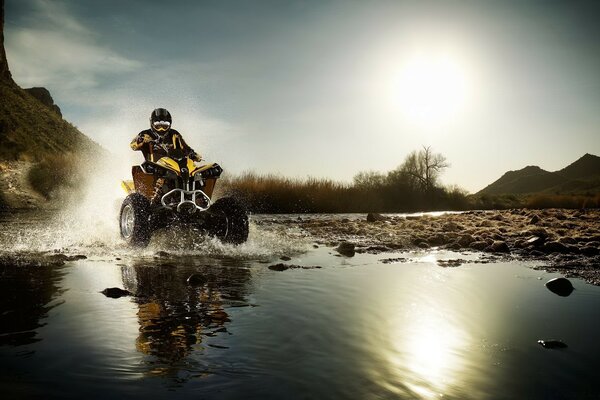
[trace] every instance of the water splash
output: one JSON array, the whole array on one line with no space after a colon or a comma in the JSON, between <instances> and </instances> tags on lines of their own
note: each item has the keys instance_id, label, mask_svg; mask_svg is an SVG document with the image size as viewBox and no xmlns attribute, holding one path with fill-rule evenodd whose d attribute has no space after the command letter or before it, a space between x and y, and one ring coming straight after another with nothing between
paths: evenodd
<instances>
[{"instance_id":1,"label":"water splash","mask_svg":"<svg viewBox=\"0 0 600 400\"><path fill-rule=\"evenodd\" d=\"M94 166L93 173L76 193L71 193L56 213L21 214L5 222L7 228L0 236L6 252L58 252L68 254L83 254L89 257L148 257L160 251L175 255L196 255L245 259L254 259L301 253L307 250L308 242L299 235L286 235L276 229L258 225L251 222L249 239L246 243L236 246L223 243L190 228L177 228L157 231L147 249L134 249L126 245L120 237L118 218L121 203L126 196L120 186L121 180L128 179L131 167L130 161L126 160L117 163L112 159L108 161L94 160L87 160L88 164Z\"/></svg>"}]
</instances>

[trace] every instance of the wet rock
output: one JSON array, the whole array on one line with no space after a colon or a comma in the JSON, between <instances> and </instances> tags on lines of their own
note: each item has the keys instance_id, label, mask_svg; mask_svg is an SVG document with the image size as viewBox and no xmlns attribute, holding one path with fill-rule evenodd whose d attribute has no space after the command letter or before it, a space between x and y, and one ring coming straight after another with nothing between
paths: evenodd
<instances>
[{"instance_id":1,"label":"wet rock","mask_svg":"<svg viewBox=\"0 0 600 400\"><path fill-rule=\"evenodd\" d=\"M391 258L381 259L380 261L385 264L399 263L403 263L408 261L408 259L407 258L399 257L397 258Z\"/></svg>"},{"instance_id":2,"label":"wet rock","mask_svg":"<svg viewBox=\"0 0 600 400\"><path fill-rule=\"evenodd\" d=\"M494 252L499 252L506 253L510 252L510 249L506 242L502 241L494 241L491 245L486 248L487 251Z\"/></svg>"},{"instance_id":3,"label":"wet rock","mask_svg":"<svg viewBox=\"0 0 600 400\"><path fill-rule=\"evenodd\" d=\"M372 245L374 246L369 246L365 248L360 249L356 249L354 250L358 253L362 253L377 254L384 252L388 252L392 250L391 248L383 245Z\"/></svg>"},{"instance_id":4,"label":"wet rock","mask_svg":"<svg viewBox=\"0 0 600 400\"><path fill-rule=\"evenodd\" d=\"M387 218L380 214L376 213L368 213L367 216L367 222L372 222L383 221L387 220Z\"/></svg>"},{"instance_id":5,"label":"wet rock","mask_svg":"<svg viewBox=\"0 0 600 400\"><path fill-rule=\"evenodd\" d=\"M551 349L562 348L568 348L567 344L559 340L549 339L551 340L538 340L537 344L539 344L545 348Z\"/></svg>"},{"instance_id":6,"label":"wet rock","mask_svg":"<svg viewBox=\"0 0 600 400\"><path fill-rule=\"evenodd\" d=\"M107 297L114 298L118 298L126 296L130 296L133 294L127 290L115 287L111 287L113 288L107 288L100 292L101 293L105 295Z\"/></svg>"},{"instance_id":7,"label":"wet rock","mask_svg":"<svg viewBox=\"0 0 600 400\"><path fill-rule=\"evenodd\" d=\"M585 255L588 256L595 256L599 254L600 254L600 250L598 247L590 246L588 245L581 248L580 249L580 253Z\"/></svg>"},{"instance_id":8,"label":"wet rock","mask_svg":"<svg viewBox=\"0 0 600 400\"><path fill-rule=\"evenodd\" d=\"M456 251L460 250L463 246L456 242L455 242L446 246L447 249Z\"/></svg>"},{"instance_id":9,"label":"wet rock","mask_svg":"<svg viewBox=\"0 0 600 400\"><path fill-rule=\"evenodd\" d=\"M529 221L529 225L530 224L534 225L540 222L540 217L537 215L535 213Z\"/></svg>"},{"instance_id":10,"label":"wet rock","mask_svg":"<svg viewBox=\"0 0 600 400\"><path fill-rule=\"evenodd\" d=\"M426 242L431 246L440 246L446 244L448 241L447 236L443 234L439 233L429 237Z\"/></svg>"},{"instance_id":11,"label":"wet rock","mask_svg":"<svg viewBox=\"0 0 600 400\"><path fill-rule=\"evenodd\" d=\"M484 241L474 241L476 242L472 242L469 246L469 248L480 251L483 251L487 246L488 248L488 243Z\"/></svg>"},{"instance_id":12,"label":"wet rock","mask_svg":"<svg viewBox=\"0 0 600 400\"><path fill-rule=\"evenodd\" d=\"M171 255L168 252L164 251L157 251L154 256L158 258L163 258L168 257Z\"/></svg>"},{"instance_id":13,"label":"wet rock","mask_svg":"<svg viewBox=\"0 0 600 400\"><path fill-rule=\"evenodd\" d=\"M547 253L567 253L569 252L569 248L565 245L559 242L555 241L551 241L546 243L542 246L542 250Z\"/></svg>"},{"instance_id":14,"label":"wet rock","mask_svg":"<svg viewBox=\"0 0 600 400\"><path fill-rule=\"evenodd\" d=\"M353 257L355 254L355 245L352 243L345 241L339 244L335 249L337 252L344 256L349 257Z\"/></svg>"},{"instance_id":15,"label":"wet rock","mask_svg":"<svg viewBox=\"0 0 600 400\"><path fill-rule=\"evenodd\" d=\"M289 265L283 264L284 263L279 263L277 264L268 266L269 269L275 271L284 271L290 268Z\"/></svg>"},{"instance_id":16,"label":"wet rock","mask_svg":"<svg viewBox=\"0 0 600 400\"><path fill-rule=\"evenodd\" d=\"M312 247L316 249L320 247L316 244L313 244Z\"/></svg>"},{"instance_id":17,"label":"wet rock","mask_svg":"<svg viewBox=\"0 0 600 400\"><path fill-rule=\"evenodd\" d=\"M272 265L268 267L270 270L277 271L284 271L290 269L319 269L323 267L319 266L303 266L291 264L290 265L281 263L277 263L279 264Z\"/></svg>"},{"instance_id":18,"label":"wet rock","mask_svg":"<svg viewBox=\"0 0 600 400\"><path fill-rule=\"evenodd\" d=\"M188 285L193 286L203 285L203 284L207 282L207 278L202 275L197 273L193 273L188 277L186 281Z\"/></svg>"},{"instance_id":19,"label":"wet rock","mask_svg":"<svg viewBox=\"0 0 600 400\"><path fill-rule=\"evenodd\" d=\"M446 267L458 267L465 263L466 261L467 260L459 259L449 259L447 260L438 260L437 263L440 266L445 268Z\"/></svg>"},{"instance_id":20,"label":"wet rock","mask_svg":"<svg viewBox=\"0 0 600 400\"><path fill-rule=\"evenodd\" d=\"M556 278L549 281L544 284L549 290L558 295L564 297L568 296L573 292L574 288L569 280L561 277L562 278Z\"/></svg>"},{"instance_id":21,"label":"wet rock","mask_svg":"<svg viewBox=\"0 0 600 400\"><path fill-rule=\"evenodd\" d=\"M416 246L423 249L427 249L431 247L430 246L427 242L423 241L420 241L416 243Z\"/></svg>"},{"instance_id":22,"label":"wet rock","mask_svg":"<svg viewBox=\"0 0 600 400\"><path fill-rule=\"evenodd\" d=\"M469 245L475 241L475 238L471 235L466 234L468 235L463 235L458 239L457 243L462 247L469 247Z\"/></svg>"},{"instance_id":23,"label":"wet rock","mask_svg":"<svg viewBox=\"0 0 600 400\"><path fill-rule=\"evenodd\" d=\"M291 257L287 256L282 256L281 255L280 260L285 261L290 261L291 259Z\"/></svg>"},{"instance_id":24,"label":"wet rock","mask_svg":"<svg viewBox=\"0 0 600 400\"><path fill-rule=\"evenodd\" d=\"M208 316L212 321L217 322L229 322L230 320L227 313L223 310L217 310L208 315Z\"/></svg>"},{"instance_id":25,"label":"wet rock","mask_svg":"<svg viewBox=\"0 0 600 400\"><path fill-rule=\"evenodd\" d=\"M538 236L532 236L526 240L525 243L526 245L531 246L537 247L543 245L545 241L545 238Z\"/></svg>"}]
</instances>

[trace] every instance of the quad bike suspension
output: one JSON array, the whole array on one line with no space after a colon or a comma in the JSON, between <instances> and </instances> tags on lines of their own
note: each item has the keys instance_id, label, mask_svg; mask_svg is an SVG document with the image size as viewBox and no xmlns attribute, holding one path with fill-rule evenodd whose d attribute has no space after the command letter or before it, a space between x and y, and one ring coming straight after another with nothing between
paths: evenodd
<instances>
[{"instance_id":1,"label":"quad bike suspension","mask_svg":"<svg viewBox=\"0 0 600 400\"><path fill-rule=\"evenodd\" d=\"M154 192L150 202L152 204L150 205L155 205L160 204L160 201L163 194L162 187L164 185L165 179L163 178L158 178L155 185L154 190Z\"/></svg>"}]
</instances>

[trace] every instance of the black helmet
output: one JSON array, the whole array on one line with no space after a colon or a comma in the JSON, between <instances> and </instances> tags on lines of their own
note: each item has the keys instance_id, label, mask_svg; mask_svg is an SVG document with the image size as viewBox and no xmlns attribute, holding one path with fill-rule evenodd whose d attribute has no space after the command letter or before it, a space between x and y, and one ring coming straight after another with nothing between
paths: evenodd
<instances>
[{"instance_id":1,"label":"black helmet","mask_svg":"<svg viewBox=\"0 0 600 400\"><path fill-rule=\"evenodd\" d=\"M150 118L150 123L152 131L162 136L168 132L171 126L172 120L170 113L166 109L162 108L158 108L152 111Z\"/></svg>"}]
</instances>

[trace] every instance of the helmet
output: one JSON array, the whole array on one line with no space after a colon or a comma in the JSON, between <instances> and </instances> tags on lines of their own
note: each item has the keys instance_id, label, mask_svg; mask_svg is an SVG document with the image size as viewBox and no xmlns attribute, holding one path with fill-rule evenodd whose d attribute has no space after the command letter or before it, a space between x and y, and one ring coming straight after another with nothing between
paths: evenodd
<instances>
[{"instance_id":1,"label":"helmet","mask_svg":"<svg viewBox=\"0 0 600 400\"><path fill-rule=\"evenodd\" d=\"M166 109L162 108L157 108L151 113L150 120L151 130L161 136L167 133L171 127L172 119L170 113Z\"/></svg>"}]
</instances>

